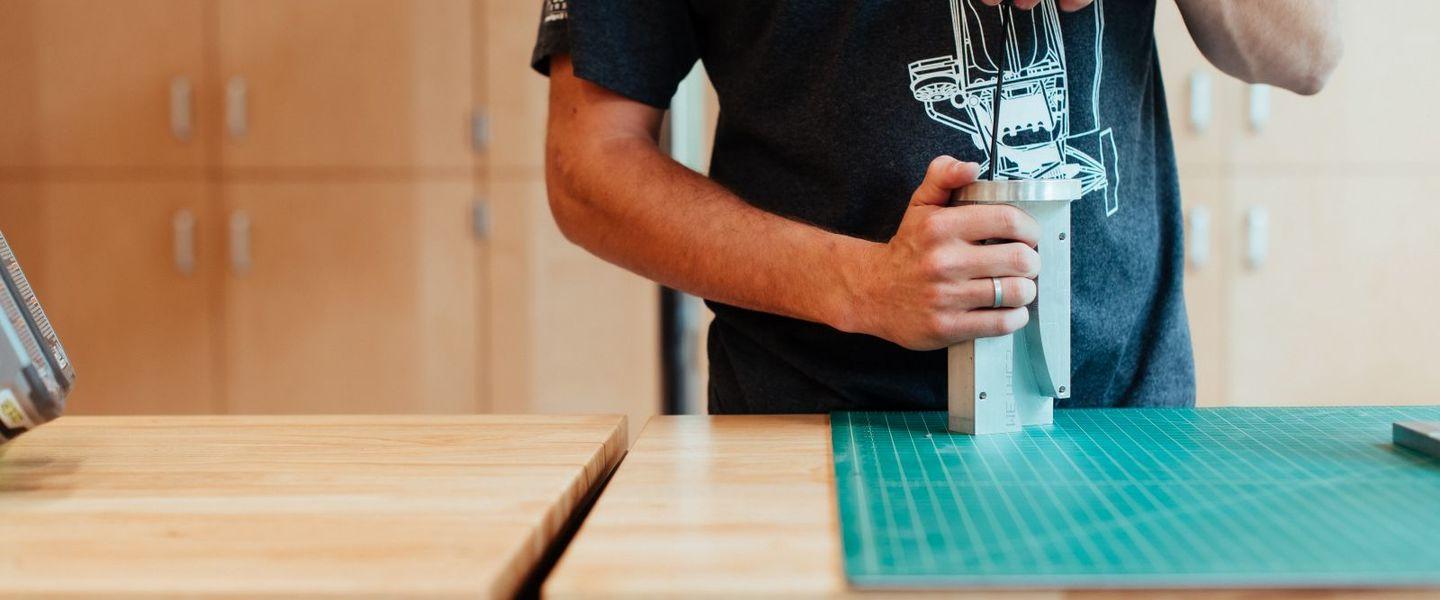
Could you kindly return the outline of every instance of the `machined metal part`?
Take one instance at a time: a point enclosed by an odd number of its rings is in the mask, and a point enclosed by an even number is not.
[[[1054,399],[1070,397],[1071,240],[1070,229],[1071,202],[1082,197],[1082,184],[1075,180],[1006,180],[976,182],[953,193],[953,204],[1006,204],[1015,206],[1035,218],[1043,230],[1037,249],[1041,257],[1036,300],[1028,306],[1030,321],[1021,331],[998,337],[977,339],[952,346],[948,352],[948,383],[949,429],[962,433],[979,434],[1015,432],[1027,425],[1052,424]]]
[[[0,310],[4,316],[0,321],[0,442],[7,441],[28,430],[59,417],[64,409],[65,399],[75,382],[75,370],[8,243],[0,233]]]

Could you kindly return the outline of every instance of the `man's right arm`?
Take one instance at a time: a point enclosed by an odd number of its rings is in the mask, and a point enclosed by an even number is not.
[[[1023,212],[1008,206],[945,207],[953,190],[975,181],[977,166],[942,157],[931,164],[924,183],[916,190],[897,235],[884,245],[831,232],[756,209],[716,183],[664,156],[657,142],[663,112],[575,77],[568,55],[552,57],[546,172],[551,209],[564,236],[600,257],[667,286],[732,305],[822,323],[844,331],[875,335],[913,349],[936,349],[967,339],[1000,335],[1023,327],[1029,315],[1022,307],[1034,299],[1039,256],[1033,250],[1039,227]],[[990,310],[994,295],[990,277],[1001,277],[1006,307]],[[1005,244],[983,245],[989,239],[1016,240]]]

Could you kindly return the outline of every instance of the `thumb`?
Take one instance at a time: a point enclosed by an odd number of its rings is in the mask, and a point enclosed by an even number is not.
[[[933,160],[929,165],[924,179],[913,195],[910,204],[914,206],[928,205],[933,206],[947,206],[950,202],[953,191],[976,181],[979,173],[979,167],[977,163],[962,162],[950,156],[942,156]]]

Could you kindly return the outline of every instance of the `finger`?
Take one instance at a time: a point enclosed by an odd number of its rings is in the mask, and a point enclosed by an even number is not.
[[[942,209],[929,216],[933,230],[944,237],[957,238],[973,243],[978,243],[988,240],[1004,240],[1018,242],[1034,247],[1039,243],[1042,231],[1037,221],[1024,211],[1009,205],[968,205]]]
[[[928,168],[924,179],[913,195],[911,201],[911,206],[922,205],[945,206],[950,203],[953,191],[976,181],[979,173],[978,163],[962,162],[950,156],[942,156],[933,160]]]
[[[1040,4],[1041,0],[1015,0],[1014,5],[1017,8],[1023,10],[1029,10]]]
[[[984,309],[967,311],[955,317],[952,337],[957,341],[970,339],[996,337],[1009,334],[1024,328],[1029,321],[1029,311],[1023,308]]]
[[[981,0],[982,3],[988,6],[999,6],[1001,0]]]
[[[1093,0],[1059,0],[1059,8],[1065,12],[1072,12],[1080,10],[1092,4]]]
[[[995,278],[976,279],[964,282],[960,290],[959,297],[962,307],[970,309],[987,309],[995,306],[995,282],[999,281],[1001,290],[1001,307],[1017,308],[1027,306],[1036,299],[1037,288],[1035,280],[1022,277],[1001,277]]]
[[[1039,254],[1032,248],[1022,243],[1006,243],[1004,244],[970,246],[954,275],[974,279],[984,279],[992,277],[1019,277],[1032,279],[1037,277],[1042,267]]]

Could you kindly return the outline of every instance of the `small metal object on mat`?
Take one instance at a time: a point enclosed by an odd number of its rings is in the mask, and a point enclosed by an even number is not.
[[[1398,422],[1393,425],[1392,437],[1394,444],[1416,451],[1440,458],[1440,421],[1434,422]]]
[[[0,321],[0,444],[59,416],[63,411],[66,398],[74,384],[75,371],[53,327],[45,313],[4,236],[0,234],[0,294],[0,308],[5,315]]]

